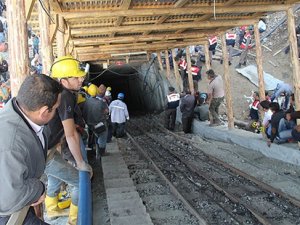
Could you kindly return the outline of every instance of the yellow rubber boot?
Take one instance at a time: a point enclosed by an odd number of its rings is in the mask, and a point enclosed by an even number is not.
[[[53,219],[58,217],[67,216],[68,216],[69,213],[68,210],[63,210],[58,208],[57,203],[58,205],[58,196],[54,197],[52,197],[46,196],[45,201],[45,207],[47,212],[47,216],[49,219]]]
[[[69,216],[68,220],[67,225],[76,225],[77,223],[78,210],[78,206],[74,205],[71,203],[70,209]]]

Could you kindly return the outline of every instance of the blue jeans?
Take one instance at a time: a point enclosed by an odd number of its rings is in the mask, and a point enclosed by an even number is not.
[[[99,147],[100,148],[104,148],[105,150],[106,146],[107,140],[108,131],[106,126],[106,130],[100,133],[101,134],[96,134],[97,139],[97,143]]]
[[[278,135],[281,141],[286,141],[291,138],[292,138],[292,130],[296,125],[295,121],[291,120],[289,121],[284,118],[282,118],[279,123],[278,130]]]
[[[47,195],[50,197],[56,197],[60,191],[60,186],[61,188],[62,183],[66,183],[70,185],[71,191],[71,196],[72,202],[74,205],[78,205],[78,201],[79,179],[79,174],[78,170],[62,158],[60,154],[56,151],[53,158],[47,162],[45,172],[48,178],[47,191]]]

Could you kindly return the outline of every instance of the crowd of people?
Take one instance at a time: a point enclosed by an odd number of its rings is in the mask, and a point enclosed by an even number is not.
[[[280,144],[288,142],[295,142],[300,140],[299,137],[300,137],[299,133],[300,129],[296,124],[296,119],[300,118],[299,112],[295,111],[294,98],[293,89],[290,84],[282,82],[283,83],[278,83],[276,88],[270,97],[266,91],[265,100],[259,101],[259,96],[258,92],[254,92],[252,96],[254,100],[250,106],[250,110],[249,117],[251,120],[251,125],[258,133],[262,133],[266,138],[268,146],[271,146],[271,143],[275,143]],[[258,109],[262,109],[264,113],[261,117]]]
[[[110,87],[106,88],[102,83],[99,87],[92,83],[82,87],[85,81],[86,73],[77,60],[68,55],[57,59],[51,67],[51,75],[33,74],[25,79],[20,88],[17,96],[8,101],[0,113],[0,126],[6,130],[5,135],[1,135],[0,158],[0,168],[7,176],[1,176],[0,180],[3,184],[0,188],[0,225],[5,224],[21,214],[25,215],[23,224],[27,225],[48,224],[40,219],[36,214],[36,209],[44,202],[48,219],[56,218],[62,216],[68,216],[68,224],[73,225],[77,224],[79,190],[79,171],[87,171],[92,178],[93,172],[88,160],[88,152],[95,153],[97,161],[106,154],[106,143],[110,141],[113,135],[117,138],[125,136],[125,124],[129,119],[129,114],[124,100],[126,95],[121,92],[117,94],[117,99],[113,100]],[[70,196],[63,200],[69,204],[62,204],[61,196],[63,184],[68,185]],[[43,183],[40,178],[44,172],[47,176],[47,184]],[[86,151],[88,143],[95,147],[95,151]]]
[[[218,75],[211,69],[206,72],[207,77],[209,81],[208,88],[207,92],[202,92],[202,93],[198,91],[193,95],[187,87],[182,93],[176,93],[174,87],[169,87],[169,92],[166,98],[165,117],[164,115],[165,124],[165,128],[173,131],[175,127],[177,106],[179,106],[182,115],[181,119],[182,123],[182,128],[184,133],[191,133],[191,128],[193,119],[196,118],[201,121],[205,121],[209,120],[210,122],[209,127],[218,126],[222,124],[222,122],[219,117],[219,108],[224,99],[224,92],[223,81],[222,76]]]

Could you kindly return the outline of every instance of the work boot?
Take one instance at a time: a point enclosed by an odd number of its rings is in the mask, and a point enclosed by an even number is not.
[[[78,210],[78,206],[75,205],[71,203],[70,209],[69,216],[68,220],[67,225],[75,225],[77,224]]]
[[[223,64],[223,60],[220,60],[220,64]]]
[[[232,63],[229,61],[229,63],[228,61],[229,67]]]
[[[47,212],[47,216],[50,220],[53,219],[58,218],[56,217],[68,216],[69,213],[68,210],[63,209],[59,209],[57,203],[58,205],[58,196],[52,197],[50,197],[46,195],[45,202],[45,208]]]
[[[246,66],[246,62],[245,63],[244,61],[243,66]]]

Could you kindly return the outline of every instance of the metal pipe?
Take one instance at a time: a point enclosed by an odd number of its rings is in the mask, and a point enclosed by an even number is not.
[[[80,225],[92,225],[92,202],[91,189],[91,185],[90,176],[88,172],[84,171],[79,171],[79,194],[78,213],[78,217],[77,224]]]

